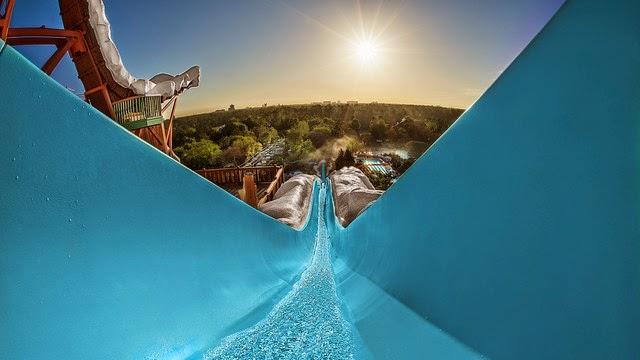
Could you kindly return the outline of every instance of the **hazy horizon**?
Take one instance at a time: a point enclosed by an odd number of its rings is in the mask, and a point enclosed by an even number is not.
[[[112,34],[127,68],[135,77],[148,78],[160,72],[179,73],[196,63],[202,67],[201,86],[185,93],[180,100],[178,116],[210,112],[234,104],[237,108],[258,107],[265,103],[269,105],[291,105],[325,101],[349,101],[441,106],[467,109],[536,35],[561,5],[562,0],[492,0],[479,4],[472,0],[419,2],[411,1],[301,1],[254,0],[241,3],[218,1],[195,1],[182,3],[177,7],[174,1],[160,0],[151,4],[147,1],[105,1],[106,11],[112,25]],[[17,26],[36,26],[61,27],[57,0],[21,0],[16,3],[12,25]],[[72,62],[66,57],[52,77],[78,94],[83,90]],[[35,47],[22,47],[18,49],[39,65],[50,51]]]
[[[407,106],[441,107],[446,108],[466,111],[468,108],[464,108],[452,106],[445,106],[437,104],[397,103],[374,101],[361,101],[353,100],[359,105],[368,105],[373,104],[384,105]],[[308,106],[321,105],[322,107],[324,101],[331,101],[331,105],[348,105],[347,101],[353,101],[351,100],[322,100],[318,101],[313,101],[305,103],[267,103],[266,107],[289,106],[293,107],[298,106]],[[229,106],[212,109],[206,109],[202,111],[197,111],[190,113],[182,113],[178,114],[178,117],[182,117],[194,115],[205,114],[221,110],[228,111]],[[229,104],[234,106],[236,110],[263,108],[265,103],[260,104],[243,106],[239,106],[235,104]]]

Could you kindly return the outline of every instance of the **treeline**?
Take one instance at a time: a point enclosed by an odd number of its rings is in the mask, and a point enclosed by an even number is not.
[[[330,141],[347,135],[365,145],[388,141],[400,143],[423,150],[440,136],[460,115],[463,110],[436,106],[387,104],[371,103],[367,104],[291,105],[241,109],[230,111],[219,111],[179,118],[175,123],[174,136],[175,151],[187,166],[194,168],[228,166],[239,165],[270,143],[279,138],[285,138],[287,152],[281,161],[296,161],[304,158]]]

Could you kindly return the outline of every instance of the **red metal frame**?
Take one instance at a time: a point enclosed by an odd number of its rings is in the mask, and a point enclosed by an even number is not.
[[[54,29],[44,27],[36,28],[10,28],[10,22],[16,0],[0,0],[0,38],[8,44],[13,46],[30,45],[54,45],[57,49],[45,63],[41,69],[50,76],[68,51],[73,59],[75,55],[88,54],[91,60],[92,67],[99,80],[99,85],[90,89],[85,89],[84,93],[86,101],[89,101],[88,95],[100,92],[108,107],[109,117],[116,119],[106,81],[98,69],[96,62],[88,47],[84,32],[80,30]],[[159,125],[161,132],[157,135],[154,130],[149,128],[137,129],[134,133],[148,142],[152,139],[159,143],[163,151],[174,158],[178,159],[172,149],[172,131],[178,94],[162,108],[162,113],[171,107],[171,114],[168,120],[168,131],[164,122]]]
[[[110,108],[110,118],[116,118],[111,107],[111,101],[107,90],[106,83],[99,72],[93,59],[86,43],[83,32],[78,30],[54,29],[42,27],[38,28],[9,28],[1,27],[7,34],[6,40],[9,45],[17,46],[24,45],[52,45],[56,46],[56,50],[41,68],[46,74],[51,75],[54,70],[67,52],[71,54],[87,53],[91,56],[92,60],[93,69],[100,79],[100,85],[92,89],[85,89],[85,100],[88,95],[95,92],[100,92]],[[14,0],[9,0],[9,6],[13,6]],[[0,0],[1,2],[6,0]]]
[[[42,70],[49,75],[51,74],[67,52],[71,52],[75,53],[87,51],[82,32],[71,30],[43,28],[8,28],[7,44],[15,46],[26,45],[52,45],[56,46],[56,50],[43,66]]]
[[[0,39],[6,41],[8,34],[9,26],[13,10],[15,4],[15,0],[0,0]],[[4,12],[2,11],[4,7]]]

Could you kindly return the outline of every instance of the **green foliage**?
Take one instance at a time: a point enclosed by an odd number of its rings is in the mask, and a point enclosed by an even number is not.
[[[347,148],[346,150],[340,149],[337,157],[334,162],[334,170],[338,170],[344,167],[354,166],[355,164],[355,159],[354,157],[351,149]]]
[[[425,142],[419,141],[409,141],[405,145],[410,156],[416,158],[420,156],[428,148],[429,144]]]
[[[385,154],[383,155],[390,158],[390,163],[394,170],[399,173],[401,174],[403,173],[415,162],[416,158],[412,158],[404,159],[402,158],[398,155],[394,153],[390,154]]]
[[[373,138],[377,140],[382,140],[386,138],[387,128],[387,126],[384,120],[379,119],[372,123],[370,127],[370,132]]]
[[[262,144],[256,140],[253,136],[248,136],[237,135],[223,138],[220,143],[224,149],[223,158],[225,165],[232,165],[237,166],[241,164],[256,153],[262,150]]]
[[[331,127],[325,124],[320,124],[313,127],[313,129],[309,132],[308,136],[309,140],[313,143],[314,147],[318,148],[325,144],[332,135],[332,131]]]
[[[233,142],[232,146],[241,148],[245,153],[247,157],[251,157],[263,149],[263,145],[254,138],[249,136],[245,136],[239,139],[238,139]]]
[[[315,150],[314,146],[310,140],[303,140],[293,143],[289,143],[289,160],[296,161],[305,158],[309,154]]]
[[[362,149],[364,146],[363,142],[357,138],[352,137],[348,137],[347,139],[346,146],[347,149],[354,153]]]
[[[334,126],[330,127],[331,131],[331,135],[334,137],[339,138],[345,135],[348,130],[348,123],[341,117],[339,117],[335,122]]]
[[[174,143],[179,144],[184,144],[189,143],[196,140],[197,134],[197,130],[195,127],[191,126],[185,126],[180,132],[176,132],[173,139]]]
[[[439,123],[437,121],[431,120],[429,120],[425,122],[425,125],[426,131],[430,133],[431,134],[433,134],[439,131],[440,127]]]
[[[249,129],[253,129],[260,125],[261,125],[259,120],[256,118],[249,116],[248,116],[242,120],[242,124],[243,122]]]
[[[268,145],[280,137],[285,137],[289,159],[303,159],[312,152],[320,157],[330,157],[336,147],[347,148],[354,152],[361,148],[363,143],[374,143],[381,141],[397,143],[408,143],[411,153],[416,156],[440,136],[462,112],[462,110],[431,106],[383,104],[372,103],[370,104],[349,104],[270,106],[255,108],[238,109],[188,116],[177,119],[174,126],[174,141],[175,151],[184,154],[195,144],[207,139],[218,145],[222,154],[217,161],[223,165],[239,165],[256,152],[260,145]],[[183,154],[182,157],[186,165],[195,169],[198,163],[191,164]],[[314,152],[316,148],[323,151]]]
[[[270,126],[262,125],[258,125],[253,130],[254,134],[258,141],[264,145],[270,144],[271,143],[278,138],[278,131],[274,128]]]
[[[218,131],[221,137],[225,137],[237,135],[245,135],[249,134],[249,129],[246,124],[237,120],[238,119],[233,119],[232,121],[225,125]]]
[[[211,141],[206,139],[193,142],[187,144],[183,147],[179,147],[175,149],[176,154],[180,157],[182,162],[191,169],[197,169],[217,167],[220,163],[222,152],[219,146]]]
[[[359,133],[360,129],[360,122],[354,117],[351,121],[350,125],[352,129],[358,133]]]
[[[307,121],[298,121],[294,126],[287,131],[287,140],[291,143],[299,143],[306,139],[309,132],[309,126]]]
[[[392,185],[394,178],[391,174],[377,174],[373,176],[370,176],[369,178],[373,186],[378,190],[386,190]]]

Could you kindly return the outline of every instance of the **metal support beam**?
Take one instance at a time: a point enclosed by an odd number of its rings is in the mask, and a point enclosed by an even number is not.
[[[7,38],[12,14],[15,3],[15,0],[0,0],[0,38],[5,42]],[[4,12],[2,11],[4,7]]]
[[[79,53],[87,51],[83,39],[83,34],[79,31],[60,29],[53,29],[41,27],[42,28],[15,28],[7,29],[7,43],[14,46],[27,45],[51,45],[56,46],[56,50],[46,62],[41,69],[50,76],[51,74],[67,52]]]

